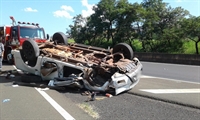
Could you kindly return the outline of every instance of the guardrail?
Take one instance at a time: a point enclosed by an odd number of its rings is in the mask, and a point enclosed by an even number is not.
[[[150,53],[140,52],[136,52],[134,53],[135,57],[139,58],[140,61],[158,62],[165,63],[172,63],[179,64],[194,65],[200,65],[200,55],[184,54],[172,54],[156,53]]]

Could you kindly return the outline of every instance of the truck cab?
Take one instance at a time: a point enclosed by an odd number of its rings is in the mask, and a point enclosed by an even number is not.
[[[9,64],[13,64],[13,57],[11,53],[12,50],[17,48],[21,48],[22,45],[24,41],[29,39],[32,40],[36,41],[38,43],[42,43],[46,42],[47,39],[49,39],[49,34],[45,35],[45,32],[43,28],[38,26],[40,25],[36,23],[22,22],[18,22],[18,24],[17,25],[13,17],[11,15],[10,19],[11,19],[13,23],[12,26],[0,26],[1,33],[0,36],[3,41],[5,47],[4,58],[3,60],[8,62]]]

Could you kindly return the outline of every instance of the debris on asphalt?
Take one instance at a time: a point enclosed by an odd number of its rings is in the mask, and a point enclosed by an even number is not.
[[[94,101],[96,98],[96,92],[92,92],[91,95],[91,101]]]
[[[88,96],[87,100],[85,101],[87,102],[91,101],[95,101],[96,100],[96,96],[97,92],[92,91],[94,92],[85,91],[85,92],[80,94]]]
[[[15,75],[8,73],[6,77],[6,79],[16,78],[15,77]]]
[[[9,99],[5,99],[1,102],[6,103],[4,102],[9,102],[11,100]]]
[[[10,78],[11,73],[9,71],[6,76],[6,79],[10,79],[11,77]]]
[[[14,77],[22,75],[25,73],[20,70],[4,70],[6,71],[1,71],[0,74],[1,76],[5,76],[6,79],[16,78]]]
[[[15,78],[15,76],[16,75],[12,74],[11,73],[10,78]]]
[[[108,93],[104,94],[108,97],[113,97],[113,95]]]
[[[81,95],[85,96],[89,96],[91,93],[88,91],[83,91],[85,92],[81,93]]]

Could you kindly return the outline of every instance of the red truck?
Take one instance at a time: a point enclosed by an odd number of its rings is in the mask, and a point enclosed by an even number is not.
[[[18,24],[16,22],[13,16],[10,16],[10,18],[12,21],[12,25],[10,26],[8,25],[0,26],[0,39],[2,39],[5,47],[4,57],[3,60],[8,62],[9,64],[13,64],[13,57],[11,53],[12,50],[17,48],[21,47],[23,42],[28,39],[31,39],[37,42],[38,43],[42,43],[47,42],[45,41],[49,39],[49,34],[45,35],[45,32],[43,28],[41,26],[40,28],[38,23],[22,22],[19,21]]]

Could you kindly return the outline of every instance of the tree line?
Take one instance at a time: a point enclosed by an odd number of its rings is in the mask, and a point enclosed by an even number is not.
[[[97,5],[92,8],[96,12],[90,16],[86,18],[82,17],[81,14],[78,15],[73,18],[73,25],[69,25],[70,29],[67,30],[67,32],[77,43],[81,43],[93,45],[102,47],[106,47],[110,46],[112,47],[116,44],[121,42],[125,42],[131,45],[134,50],[135,48],[134,41],[139,40],[142,47],[141,52],[160,52],[169,53],[175,51],[183,51],[183,44],[186,40],[188,41],[192,41],[196,44],[194,46],[197,54],[199,54],[198,44],[200,41],[200,16],[192,16],[188,11],[181,7],[172,8],[168,3],[158,0],[144,0],[140,3],[131,3],[126,0],[101,0]]]

